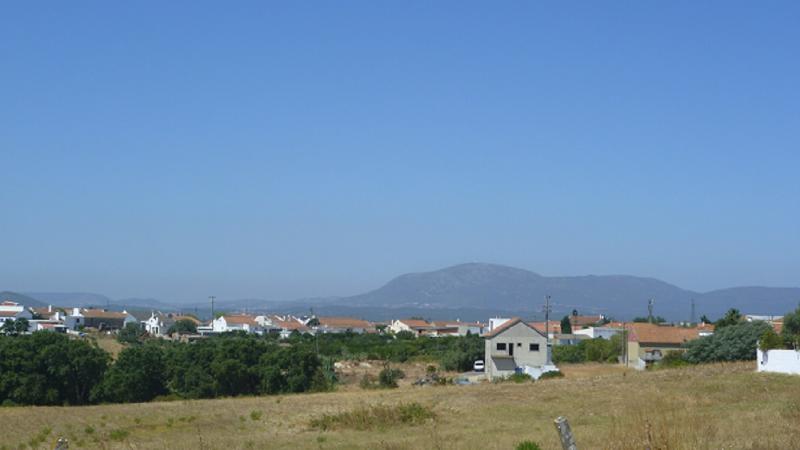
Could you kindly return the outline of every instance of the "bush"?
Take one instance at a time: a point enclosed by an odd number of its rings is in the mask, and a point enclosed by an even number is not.
[[[615,362],[621,353],[622,345],[621,335],[616,335],[609,339],[596,338],[581,341],[577,344],[573,345],[558,345],[553,347],[553,362],[558,363],[606,362]]]
[[[726,326],[721,329],[717,329],[713,335],[700,338],[686,344],[687,349],[685,357],[688,362],[695,363],[700,363],[743,360],[755,360],[757,341],[771,327],[766,322],[758,322],[744,322]]]
[[[550,371],[543,373],[539,378],[539,380],[552,379],[561,378],[565,377],[563,373],[559,371]]]
[[[378,379],[378,383],[380,387],[385,388],[394,388],[398,387],[397,380],[404,378],[405,374],[402,370],[398,369],[394,369],[387,366],[379,373]]]
[[[529,375],[525,373],[521,372],[517,372],[505,378],[505,381],[509,381],[517,383],[521,383],[533,381],[533,378]]]
[[[685,355],[686,351],[667,351],[664,355],[660,361],[656,365],[656,367],[663,368],[672,368],[684,366],[689,365],[689,363],[686,359]]]
[[[759,348],[763,351],[767,351],[773,349],[780,349],[785,348],[785,344],[784,339],[780,336],[771,328],[769,328],[763,332],[759,339]]]
[[[541,448],[536,442],[530,441],[523,441],[523,442],[518,443],[514,450],[541,450]]]

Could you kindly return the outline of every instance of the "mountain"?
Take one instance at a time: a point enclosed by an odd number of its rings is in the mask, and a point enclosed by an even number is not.
[[[601,313],[623,319],[647,315],[647,299],[655,298],[654,314],[663,316],[671,320],[688,320],[691,313],[691,300],[695,299],[697,316],[703,313],[715,318],[733,306],[743,311],[764,314],[782,314],[797,307],[800,296],[800,288],[734,288],[702,293],[690,291],[656,279],[623,275],[547,277],[523,269],[486,263],[468,263],[429,272],[401,275],[379,288],[368,293],[340,299],[337,303],[350,306],[398,308],[468,308],[486,310],[541,311],[546,294],[551,296],[553,316],[559,317],[575,309],[584,314]]]
[[[57,293],[51,292],[47,293],[35,292],[27,292],[26,295],[35,299],[47,305],[53,305],[65,307],[76,307],[93,306],[104,307],[112,302],[110,298],[100,294],[80,292],[66,293]]]
[[[47,306],[47,303],[38,300],[29,296],[22,294],[14,292],[8,291],[2,291],[0,294],[0,302],[8,300],[15,302],[28,307],[43,307]]]

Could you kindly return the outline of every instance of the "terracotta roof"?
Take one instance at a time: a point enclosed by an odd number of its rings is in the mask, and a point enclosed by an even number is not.
[[[99,309],[86,309],[81,311],[82,315],[87,318],[97,318],[120,319],[125,319],[128,315],[127,313],[111,311],[106,311]]]
[[[429,327],[432,325],[426,321],[422,320],[414,319],[402,319],[398,321],[402,323],[403,323],[409,327],[412,328],[422,328]]]
[[[309,328],[305,325],[297,321],[292,319],[284,320],[277,316],[269,316],[269,318],[275,326],[288,331],[292,331],[296,330],[302,332],[309,331]]]
[[[0,311],[0,317],[15,317],[16,315],[20,313],[20,311]]]
[[[344,329],[361,328],[365,329],[373,327],[371,323],[365,320],[345,317],[319,317],[318,319],[321,326],[332,328],[346,328]]]
[[[14,302],[9,300],[7,300],[0,303],[1,306],[19,306],[19,303]]]
[[[227,324],[235,324],[240,325],[245,324],[253,326],[257,326],[258,325],[254,317],[247,315],[223,315],[224,318]]]
[[[628,338],[630,341],[648,344],[682,344],[685,342],[699,338],[699,330],[696,328],[686,328],[670,326],[662,326],[655,324],[641,323],[626,324],[626,328],[629,332]]]
[[[560,321],[549,321],[549,329],[551,333],[561,333],[561,325]],[[530,322],[529,325],[535,328],[541,332],[541,333],[545,333],[547,328],[546,326],[546,322],[542,321],[543,322]]]
[[[603,315],[589,316],[583,316],[579,315],[577,316],[569,316],[570,322],[572,326],[588,326],[593,325],[603,320]]]

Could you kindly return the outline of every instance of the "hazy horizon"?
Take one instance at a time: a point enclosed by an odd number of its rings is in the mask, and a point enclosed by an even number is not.
[[[142,297],[183,301],[208,297],[280,300],[361,294],[403,273],[429,271],[469,261],[495,262],[547,275],[619,274],[652,277],[696,292],[738,286],[800,286],[800,193],[797,125],[800,118],[800,4],[789,2],[771,6],[710,1],[661,4],[505,4],[438,2],[434,4],[299,4],[174,2],[8,4],[0,20],[3,103],[0,113],[0,207],[0,288],[21,292],[93,292],[116,298]]]

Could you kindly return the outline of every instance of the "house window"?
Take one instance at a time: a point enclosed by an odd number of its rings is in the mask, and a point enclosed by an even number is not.
[[[496,345],[496,349],[499,351],[505,351],[506,349],[506,343],[497,343]]]
[[[530,344],[529,345],[529,351],[533,351],[538,352],[539,350],[539,344],[532,343]]]
[[[522,343],[517,343],[517,347],[521,347],[522,345]]]

